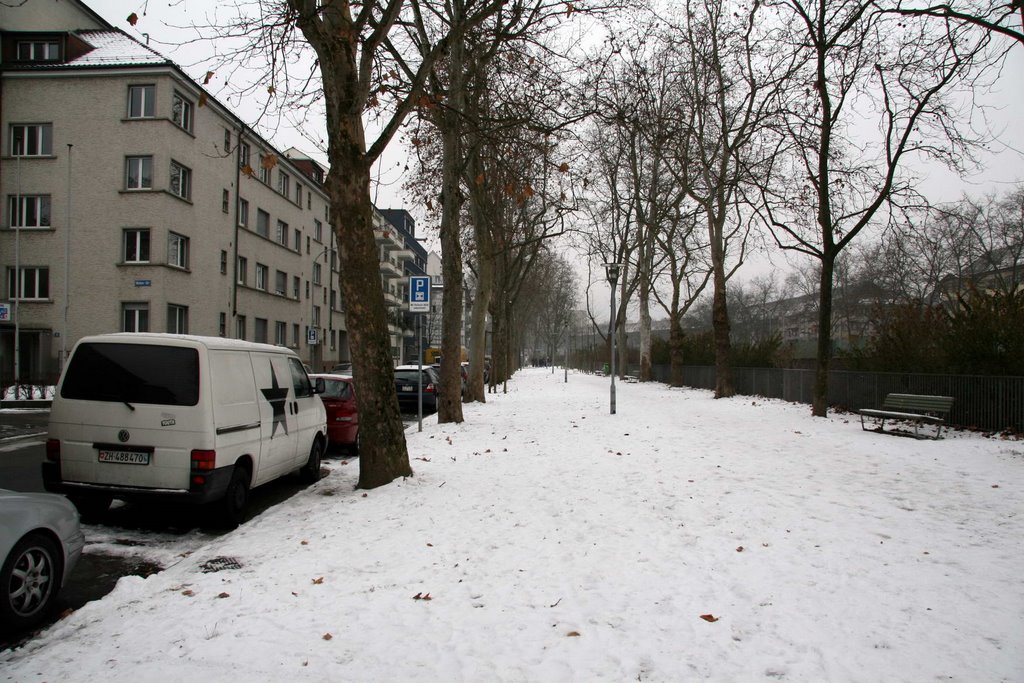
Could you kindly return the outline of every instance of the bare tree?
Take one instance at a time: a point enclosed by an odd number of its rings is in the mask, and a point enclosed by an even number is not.
[[[883,14],[872,1],[812,2],[781,0],[773,4],[791,31],[789,47],[806,67],[798,79],[808,86],[789,111],[786,130],[796,159],[787,176],[799,180],[791,192],[779,192],[781,184],[763,191],[768,221],[780,246],[810,255],[821,262],[816,374],[812,411],[815,416],[827,415],[828,373],[832,350],[833,286],[837,256],[868,226],[877,222],[888,224],[893,213],[887,210],[898,197],[910,194],[913,186],[899,173],[907,157],[927,156],[955,166],[963,160],[971,142],[956,128],[955,109],[942,95],[969,76],[986,39],[969,37],[966,30],[953,26],[937,31],[928,21]],[[870,113],[876,118],[879,136],[863,151],[853,145],[853,121]],[[868,134],[862,126],[856,134]]]
[[[687,59],[688,84],[683,128],[678,141],[678,180],[701,209],[706,223],[713,275],[712,325],[715,345],[716,397],[732,396],[735,391],[732,380],[730,354],[731,349],[727,283],[744,261],[751,227],[742,208],[752,188],[768,186],[779,152],[780,140],[774,130],[799,57],[774,49],[780,28],[760,1],[737,7],[719,0],[691,0],[676,32],[680,47]]]

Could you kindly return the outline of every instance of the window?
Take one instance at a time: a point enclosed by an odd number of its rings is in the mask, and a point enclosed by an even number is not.
[[[123,263],[148,263],[150,260],[150,230],[147,228],[130,228],[124,230],[123,234],[124,238],[123,243]]]
[[[268,185],[270,184],[270,172],[272,165],[267,157],[261,154],[259,158],[260,163],[258,171],[258,176],[260,181]]]
[[[296,252],[301,252],[301,231],[297,229],[294,232],[293,247]]]
[[[287,292],[287,275],[285,272],[278,270],[275,274],[275,293],[282,296],[286,296]]]
[[[268,267],[265,265],[257,263],[256,266],[256,275],[255,284],[256,288],[265,291],[268,287]]]
[[[338,310],[336,306],[337,299],[336,295],[336,291],[332,288],[330,291],[330,306],[331,310]]]
[[[314,228],[313,235],[314,239],[318,242],[323,242],[323,226],[320,220],[314,219]]]
[[[305,280],[305,298],[308,300],[310,297],[310,284],[309,280]]]
[[[128,87],[128,118],[153,118],[155,111],[155,85],[137,85]]]
[[[286,198],[290,196],[290,176],[286,173],[282,171],[278,171],[278,192]]]
[[[172,121],[186,131],[191,132],[193,128],[193,118],[194,106],[192,102],[176,91],[173,96],[172,105]]]
[[[241,142],[238,147],[238,159],[240,168],[244,168],[250,166],[250,148],[249,143]]]
[[[184,199],[189,200],[191,196],[191,170],[175,161],[171,161],[170,170],[170,187],[171,193]]]
[[[300,329],[298,323],[293,323],[292,328],[292,334],[293,346],[298,347],[300,343]]]
[[[60,60],[60,43],[54,40],[36,40],[34,41],[19,41],[17,44],[17,59],[20,61],[56,61]]]
[[[152,156],[135,156],[133,157],[126,157],[126,182],[125,186],[127,190],[143,190],[152,188]]]
[[[312,313],[312,322],[313,326],[319,328],[321,319],[319,306],[314,306]]]
[[[318,285],[321,284],[321,270],[322,272],[321,264],[317,263],[313,263],[313,273],[312,280],[313,278],[313,283]]]
[[[222,213],[229,214],[230,199],[230,195],[229,190],[223,188],[222,193]]]
[[[122,331],[127,332],[149,332],[149,311],[148,304],[142,303],[122,303]]]
[[[276,241],[280,244],[287,247],[289,235],[289,229],[288,224],[278,219],[277,223],[275,237]]]
[[[254,325],[254,341],[262,343],[267,343],[268,322],[266,319],[256,318]]]
[[[226,337],[227,320],[227,316],[225,312],[219,312],[219,324],[218,328],[220,337]]]
[[[275,344],[283,346],[287,346],[287,326],[285,322],[279,321],[275,321]]]
[[[231,146],[231,131],[225,127],[224,132],[224,149],[225,153],[229,153]]]
[[[169,233],[168,244],[168,252],[167,263],[169,265],[181,268],[188,268],[189,264],[189,238],[172,232],[173,233]]]
[[[247,285],[247,258],[240,256],[237,259],[237,283],[240,285]]]
[[[293,276],[292,289],[292,298],[298,300],[300,296],[300,278],[297,276]]]
[[[226,275],[227,271],[228,255],[226,250],[221,250],[220,255],[220,273]]]
[[[10,156],[47,156],[52,155],[52,124],[46,123],[44,124],[24,124],[12,125],[10,129]]]
[[[238,315],[236,318],[236,338],[244,340],[246,337],[246,316]]]
[[[188,307],[174,304],[169,304],[167,308],[167,332],[174,334],[188,334]]]
[[[306,241],[306,251],[307,255],[310,254],[310,238],[307,234]]]
[[[239,205],[238,222],[241,227],[249,227],[249,204],[247,200],[239,198]]]
[[[17,271],[13,268],[8,268],[8,295],[10,299],[31,300],[44,300],[49,298],[48,267],[22,267]],[[16,274],[20,272],[20,279]]]
[[[270,218],[269,214],[261,209],[257,209],[257,225],[256,230],[258,234],[269,239],[269,224]]]
[[[301,208],[302,202],[303,191],[303,187],[301,183],[297,182],[296,184],[295,201],[297,205]]]
[[[9,196],[8,209],[9,226],[24,228],[45,228],[51,226],[51,199],[49,195],[21,195],[19,196]]]

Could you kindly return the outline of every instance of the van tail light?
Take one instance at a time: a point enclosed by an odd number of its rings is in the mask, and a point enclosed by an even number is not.
[[[51,462],[60,462],[61,448],[60,441],[56,439],[48,439],[46,442],[46,459]]]
[[[191,469],[197,471],[210,471],[215,469],[216,454],[215,450],[192,450],[191,455]]]
[[[424,392],[427,393],[434,393],[434,386],[433,384],[429,384],[425,387],[424,388]]]

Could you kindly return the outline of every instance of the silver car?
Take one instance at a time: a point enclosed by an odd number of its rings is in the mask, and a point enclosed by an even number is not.
[[[84,539],[76,508],[64,496],[47,493],[22,493],[0,489],[0,558],[3,562],[0,572],[0,631],[21,630],[32,627],[45,617],[82,553]]]

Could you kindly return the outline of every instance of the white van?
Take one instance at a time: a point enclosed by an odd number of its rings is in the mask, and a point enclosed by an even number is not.
[[[216,503],[218,520],[232,527],[242,520],[249,489],[297,470],[310,482],[319,478],[321,456],[326,444],[326,416],[322,402],[296,354],[282,347],[221,338],[165,334],[125,333],[84,337],[75,346],[59,382],[52,403],[43,479],[47,491],[67,494],[86,518],[106,510],[113,498]]]

